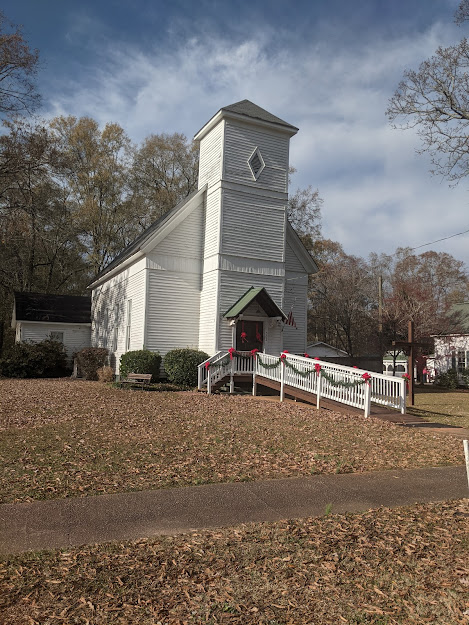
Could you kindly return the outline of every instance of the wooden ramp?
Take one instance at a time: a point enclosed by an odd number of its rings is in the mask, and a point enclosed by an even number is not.
[[[372,404],[370,416],[377,417],[381,419],[396,423],[403,424],[408,420],[414,422],[416,418],[406,414],[402,414],[398,411],[382,406]],[[321,397],[320,402],[320,408],[342,413],[363,415],[363,410],[343,403]],[[315,393],[308,392],[286,384],[284,384],[284,392],[286,397],[295,399],[316,406],[317,400]],[[256,377],[256,385],[262,386],[276,390],[280,393],[281,383],[258,375]]]

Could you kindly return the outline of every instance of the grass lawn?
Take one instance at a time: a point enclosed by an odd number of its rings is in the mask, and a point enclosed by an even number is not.
[[[442,435],[407,429],[360,416],[347,416],[295,403],[279,404],[245,397],[209,396],[193,392],[171,393],[111,388],[99,383],[63,379],[59,380],[0,380],[0,460],[3,470],[0,476],[1,503],[148,489],[213,482],[266,479],[322,473],[337,473],[452,464],[462,464],[464,460],[461,441]]]
[[[458,426],[469,429],[469,390],[445,390],[430,386],[416,387],[415,398],[415,407],[408,406],[407,412],[411,414],[420,416],[431,422],[438,422]]]
[[[394,510],[382,509],[354,515],[331,515],[320,518],[247,525],[216,531],[207,531],[148,541],[108,544],[58,551],[46,551],[0,559],[0,622],[12,625],[55,623],[145,625],[219,624],[310,625],[366,624],[383,625],[455,625],[469,623],[469,503],[468,499],[438,504],[418,505]]]

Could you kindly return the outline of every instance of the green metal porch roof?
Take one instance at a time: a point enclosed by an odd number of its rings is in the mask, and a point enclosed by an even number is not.
[[[273,300],[264,287],[257,287],[259,288],[250,287],[241,297],[223,316],[226,318],[233,318],[239,316],[253,301],[257,301],[269,318],[270,317],[281,317],[286,320],[286,316]]]

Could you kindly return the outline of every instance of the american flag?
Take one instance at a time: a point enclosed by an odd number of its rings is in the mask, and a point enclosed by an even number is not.
[[[294,318],[292,310],[290,310],[290,311],[285,322],[285,325],[289,325],[295,328],[297,328],[297,325]]]

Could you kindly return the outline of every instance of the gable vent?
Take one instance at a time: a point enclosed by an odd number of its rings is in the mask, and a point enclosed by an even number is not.
[[[263,158],[258,148],[256,148],[250,158],[249,157],[248,163],[254,178],[256,180],[258,179],[265,166]]]

